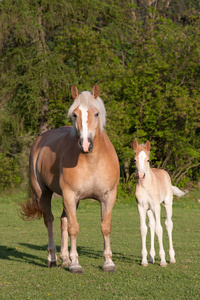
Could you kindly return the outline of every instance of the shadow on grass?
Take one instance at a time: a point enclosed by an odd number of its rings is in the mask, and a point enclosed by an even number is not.
[[[42,258],[36,255],[30,254],[20,250],[16,248],[4,246],[0,245],[0,259],[11,260],[22,262],[26,262],[30,264],[36,265],[42,267],[46,267],[46,257]],[[84,256],[89,259],[91,258],[94,259],[99,259],[103,258],[103,250],[101,251],[95,250],[92,248],[82,246],[78,246],[77,249],[79,256],[80,257],[84,257]],[[130,264],[134,263],[136,264],[140,264],[140,258],[132,255],[126,255],[119,252],[113,252],[113,260],[115,264],[119,264],[122,262],[128,263]],[[36,245],[25,243],[20,243],[19,245],[33,250],[38,252],[39,251],[46,251],[48,246],[44,245]],[[57,255],[60,251],[60,247],[56,247],[57,249]]]
[[[77,245],[77,250],[79,257],[84,256],[88,258],[98,259],[103,257],[103,248],[102,251],[98,250],[94,250],[92,247],[78,246]],[[125,262],[133,262],[133,260],[138,260],[138,257],[137,259],[132,255],[128,256],[119,252],[113,252],[113,259],[117,260],[116,261],[120,260],[121,262],[122,260]],[[47,246],[45,245],[42,246],[24,243],[20,243],[21,246],[25,246],[31,249],[39,251],[42,250],[44,251],[47,250]],[[57,255],[60,251],[60,246],[56,246],[56,249]],[[69,250],[70,252],[70,248],[69,246]],[[135,261],[136,263],[138,262],[136,261]]]
[[[16,261],[20,262],[24,261],[30,264],[32,264],[43,267],[46,266],[46,259],[40,258],[36,255],[33,255],[19,250],[19,249],[11,247],[4,246],[0,245],[0,259],[8,260],[12,261]],[[39,262],[36,261],[40,260],[39,261]],[[41,250],[41,247],[40,248]]]

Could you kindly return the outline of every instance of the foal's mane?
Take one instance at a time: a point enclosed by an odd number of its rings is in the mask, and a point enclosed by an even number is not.
[[[88,107],[88,109],[92,109],[93,110],[96,108],[98,110],[99,114],[99,126],[101,131],[102,131],[105,125],[106,121],[106,111],[102,100],[99,96],[95,99],[90,92],[86,91],[83,91],[74,101],[74,102],[69,109],[68,113],[68,117],[71,118],[72,118],[73,111],[81,104]],[[75,134],[74,129],[72,132],[73,136]]]
[[[141,144],[139,144],[138,147],[137,151],[139,152],[143,150],[143,151],[146,150],[145,144],[143,143]]]

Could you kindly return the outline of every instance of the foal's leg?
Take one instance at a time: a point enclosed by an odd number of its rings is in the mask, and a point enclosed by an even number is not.
[[[149,225],[151,237],[151,245],[150,252],[149,263],[154,263],[155,253],[154,243],[155,231],[155,219],[153,214],[151,210],[147,210],[147,214],[149,219]]]
[[[48,190],[44,192],[42,192],[39,203],[40,208],[43,213],[44,222],[47,228],[48,232],[48,238],[49,240],[47,250],[48,250],[47,261],[47,265],[48,267],[52,267],[52,265],[54,265],[58,266],[58,264],[56,252],[56,248],[54,242],[53,231],[54,219],[53,215],[51,211],[51,202],[52,192]]]
[[[63,212],[61,218],[61,245],[60,258],[61,258],[63,262],[62,263],[62,267],[69,267],[71,263],[71,260],[69,259],[68,244],[68,222],[66,214],[63,208]]]
[[[165,258],[165,252],[163,246],[163,231],[160,220],[160,205],[158,202],[158,206],[157,204],[154,211],[155,221],[155,230],[158,238],[159,246],[159,254],[161,259],[160,266],[165,267],[167,264]]]
[[[140,220],[140,230],[142,241],[142,260],[141,264],[144,266],[147,266],[148,264],[147,257],[146,240],[147,232],[146,219],[146,215],[147,209],[139,204],[138,205],[138,209]]]
[[[170,263],[174,263],[176,262],[175,259],[175,252],[173,248],[172,237],[173,224],[172,219],[172,200],[170,204],[164,205],[165,207],[166,215],[166,219],[165,223],[168,234],[169,242],[169,249]]]
[[[74,193],[69,190],[65,190],[63,193],[63,201],[64,209],[66,213],[68,220],[68,232],[70,236],[71,243],[70,256],[71,263],[69,267],[70,272],[75,273],[83,273],[82,268],[78,260],[78,255],[76,243],[76,239],[79,231],[79,225],[77,221],[76,212],[76,199]]]
[[[102,219],[101,228],[104,239],[104,250],[103,254],[104,258],[104,263],[102,268],[104,272],[114,272],[115,270],[115,266],[112,260],[112,253],[110,243],[111,223],[111,215],[112,211],[116,198],[116,189],[114,189],[114,190],[110,192],[108,198],[101,201],[101,217]]]

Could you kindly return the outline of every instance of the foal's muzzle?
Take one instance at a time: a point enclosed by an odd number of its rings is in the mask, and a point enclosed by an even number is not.
[[[139,180],[143,180],[145,177],[145,173],[138,173],[138,178]]]
[[[86,142],[85,141],[85,145],[83,139],[84,138],[79,138],[78,143],[78,144],[80,148],[82,153],[91,153],[93,150],[93,140],[92,138],[88,138]]]

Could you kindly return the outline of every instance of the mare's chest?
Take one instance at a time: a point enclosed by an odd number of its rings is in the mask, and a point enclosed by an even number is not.
[[[109,191],[113,189],[116,185],[118,181],[118,171],[117,166],[112,166],[107,162],[103,158],[95,161],[78,161],[77,166],[73,168],[63,168],[63,172],[61,172],[61,181],[63,182],[62,187],[63,188],[69,187],[76,194],[77,198],[81,199],[86,198],[93,198],[98,199],[104,197]]]

